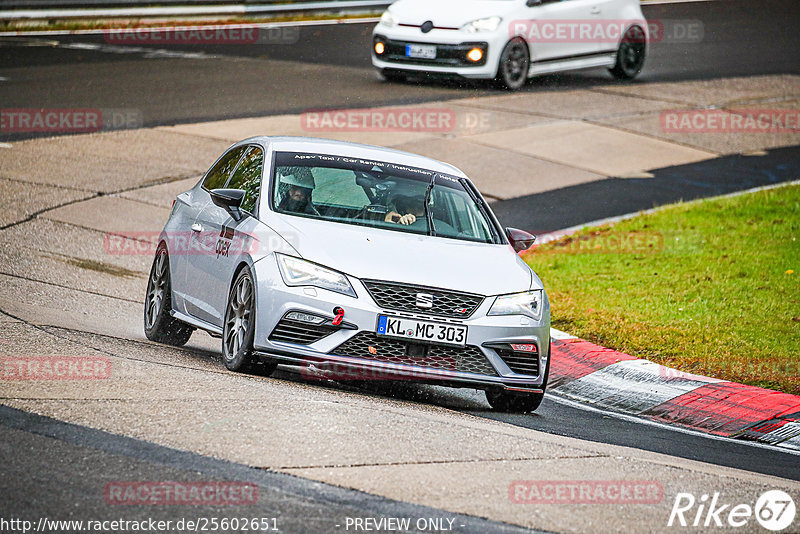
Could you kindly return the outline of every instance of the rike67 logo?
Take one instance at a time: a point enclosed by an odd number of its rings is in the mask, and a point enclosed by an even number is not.
[[[720,493],[716,492],[712,495],[704,494],[698,499],[691,493],[677,493],[668,521],[668,526],[689,527],[730,527],[737,528],[750,525],[753,518],[764,528],[774,532],[780,532],[793,525],[796,513],[796,506],[791,496],[780,490],[769,490],[760,495],[754,506],[746,503],[737,504],[725,503],[720,497]]]

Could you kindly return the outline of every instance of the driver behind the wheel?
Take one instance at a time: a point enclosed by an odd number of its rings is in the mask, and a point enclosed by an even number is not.
[[[391,211],[386,214],[385,221],[406,225],[410,225],[416,222],[417,218],[424,216],[424,197],[420,196],[415,196],[397,195],[394,199],[394,203],[397,211]]]
[[[309,169],[300,167],[292,169],[292,174],[280,174],[280,183],[284,188],[288,187],[282,197],[278,205],[278,209],[289,212],[320,216],[319,212],[313,204],[312,199],[312,193],[315,186],[314,179]]]

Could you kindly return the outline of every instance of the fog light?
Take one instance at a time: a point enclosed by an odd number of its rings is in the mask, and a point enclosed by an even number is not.
[[[385,51],[385,47],[384,43],[380,42],[376,42],[374,47],[375,49],[376,54],[379,55],[383,54]]]
[[[474,48],[469,51],[467,55],[468,59],[469,59],[474,62],[479,62],[483,57],[483,51],[479,48]]]
[[[324,318],[311,314],[300,312],[289,312],[285,317],[286,319],[301,322],[313,324],[322,324],[325,320]]]
[[[518,352],[533,353],[538,353],[536,344],[511,344],[512,351]]]

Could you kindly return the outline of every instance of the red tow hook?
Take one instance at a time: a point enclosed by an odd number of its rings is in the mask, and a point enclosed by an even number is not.
[[[342,323],[344,316],[345,312],[343,308],[339,307],[335,307],[333,311],[335,315],[334,319],[332,321],[332,325],[334,326],[338,326]]]

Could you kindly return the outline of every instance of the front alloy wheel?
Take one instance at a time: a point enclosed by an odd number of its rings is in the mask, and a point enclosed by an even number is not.
[[[487,401],[494,410],[502,412],[517,413],[525,413],[534,412],[540,405],[544,397],[544,392],[548,383],[552,350],[550,345],[548,352],[547,362],[544,373],[541,393],[526,393],[501,390],[486,390],[485,393]]]
[[[523,39],[519,38],[515,38],[506,45],[500,57],[497,76],[497,81],[504,87],[511,90],[518,90],[526,83],[530,64],[530,58],[527,45]]]
[[[255,328],[255,286],[249,268],[244,267],[236,278],[229,295],[224,322],[222,347],[225,366],[230,370],[240,372],[257,372],[265,376],[271,374],[277,366],[275,362],[263,363],[257,356],[253,355],[253,343]]]

